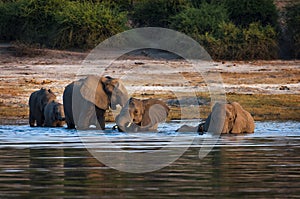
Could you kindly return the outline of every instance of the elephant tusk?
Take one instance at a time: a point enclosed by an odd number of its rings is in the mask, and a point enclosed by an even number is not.
[[[129,128],[131,126],[132,122],[129,122],[127,126],[125,127]]]

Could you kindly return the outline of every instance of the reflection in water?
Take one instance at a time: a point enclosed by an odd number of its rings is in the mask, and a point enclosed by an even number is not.
[[[182,157],[169,166],[154,172],[138,174],[126,173],[111,169],[97,161],[82,145],[75,131],[70,131],[63,129],[48,129],[36,128],[32,129],[24,126],[0,126],[0,198],[32,198],[36,197],[61,198],[135,198],[148,197],[152,198],[189,197],[248,198],[283,198],[300,196],[300,123],[294,123],[279,124],[275,123],[258,123],[257,133],[244,136],[222,136],[211,152],[203,160],[198,158],[199,146],[195,142]],[[271,132],[272,125],[289,127],[291,131],[277,129]],[[127,136],[118,134],[121,143]],[[136,141],[126,139],[126,143],[133,145]],[[164,138],[170,134],[158,135],[158,138]]]

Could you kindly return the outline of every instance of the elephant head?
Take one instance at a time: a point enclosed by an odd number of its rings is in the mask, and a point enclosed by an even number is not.
[[[38,107],[40,107],[40,111],[43,112],[44,112],[44,109],[47,104],[53,100],[57,99],[56,98],[56,95],[53,93],[51,89],[49,89],[41,88],[39,92],[39,95],[37,103]]]
[[[213,108],[212,112],[207,119],[204,125],[204,130],[207,131],[213,120],[216,123],[221,117],[222,114],[225,118],[223,118],[224,122],[221,133],[223,134],[230,133],[253,133],[254,131],[255,126],[254,121],[250,113],[243,109],[240,104],[236,102],[231,102],[233,103],[220,104],[222,103],[216,103]]]
[[[117,116],[116,120],[117,124],[122,131],[151,131],[156,130],[159,122],[163,122],[167,117],[169,112],[169,107],[163,102],[159,100],[155,99],[148,99],[142,100],[134,98],[130,98],[125,107],[121,111],[121,113]]]
[[[50,127],[52,127],[63,126],[65,119],[65,117],[63,105],[53,100],[53,101],[47,104],[44,111],[45,121],[45,126]]]
[[[61,121],[65,121],[65,117],[63,105],[59,103],[56,103],[54,107],[53,105],[53,117],[55,118],[51,118],[54,120],[52,121],[56,120]]]
[[[243,109],[240,104],[236,102],[231,102],[233,103],[228,103],[226,106],[226,115],[224,127],[223,132],[238,133],[253,133],[254,131],[255,126],[254,124],[254,120],[250,113]],[[228,126],[225,125],[228,124]]]
[[[99,108],[105,110],[107,110],[110,106],[112,109],[116,109],[116,105],[118,105],[118,104],[123,107],[126,103],[128,99],[128,94],[126,89],[122,83],[119,79],[112,78],[108,76],[104,77],[92,76],[88,76],[88,77],[84,79],[82,85],[80,89],[80,92],[83,98],[95,105]]]

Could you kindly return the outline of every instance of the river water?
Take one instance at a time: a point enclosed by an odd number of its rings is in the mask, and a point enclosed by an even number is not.
[[[120,171],[109,167],[99,161],[90,153],[85,142],[77,131],[63,128],[31,128],[27,125],[0,125],[0,198],[300,198],[300,122],[256,122],[256,129],[254,134],[231,136],[222,136],[215,140],[211,138],[209,133],[202,135],[196,135],[192,133],[179,134],[174,132],[181,124],[175,121],[160,125],[158,133],[140,134],[130,135],[109,130],[103,133],[96,131],[88,131],[84,133],[89,137],[107,137],[113,142],[131,149],[139,149],[130,154],[152,153],[159,147],[164,146],[166,141],[177,137],[176,146],[186,149],[182,156],[168,165],[153,171],[136,173]],[[205,157],[199,159],[199,151],[203,144],[212,148]],[[112,155],[111,159],[120,164],[125,164],[127,160]],[[187,124],[195,125],[196,121],[187,121]],[[147,137],[146,141],[140,141],[143,136]],[[140,162],[129,162],[134,166]],[[109,129],[114,124],[108,124]],[[189,143],[191,137],[195,138]],[[205,143],[198,140],[205,140]]]

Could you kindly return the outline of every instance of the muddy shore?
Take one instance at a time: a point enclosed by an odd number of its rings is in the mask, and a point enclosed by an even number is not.
[[[218,61],[209,63],[211,73],[220,74],[225,92],[227,100],[240,102],[245,108],[251,112],[256,120],[293,120],[300,121],[300,60],[287,61],[276,60],[274,61],[260,61],[246,62]],[[8,47],[0,49],[0,124],[20,124],[27,123],[28,113],[28,100],[30,93],[42,87],[51,88],[57,95],[57,100],[62,101],[62,94],[65,86],[71,82],[78,79],[84,75],[85,69],[88,65],[85,59],[88,53],[75,52],[51,50],[32,50],[32,52],[20,52],[13,48]],[[191,88],[196,89],[197,95],[202,102],[203,110],[201,117],[205,117],[210,109],[210,98],[205,77],[201,72],[193,70],[191,64],[183,60],[173,59],[144,56],[127,56],[115,61],[108,67],[101,69],[95,69],[89,68],[89,72],[94,71],[120,78],[124,80],[130,94],[137,97],[148,98],[152,98],[157,97],[169,102],[177,97],[168,91],[176,90],[176,92],[185,93]],[[178,110],[174,104],[169,104],[173,111],[170,115],[170,119],[178,119],[179,115]]]

